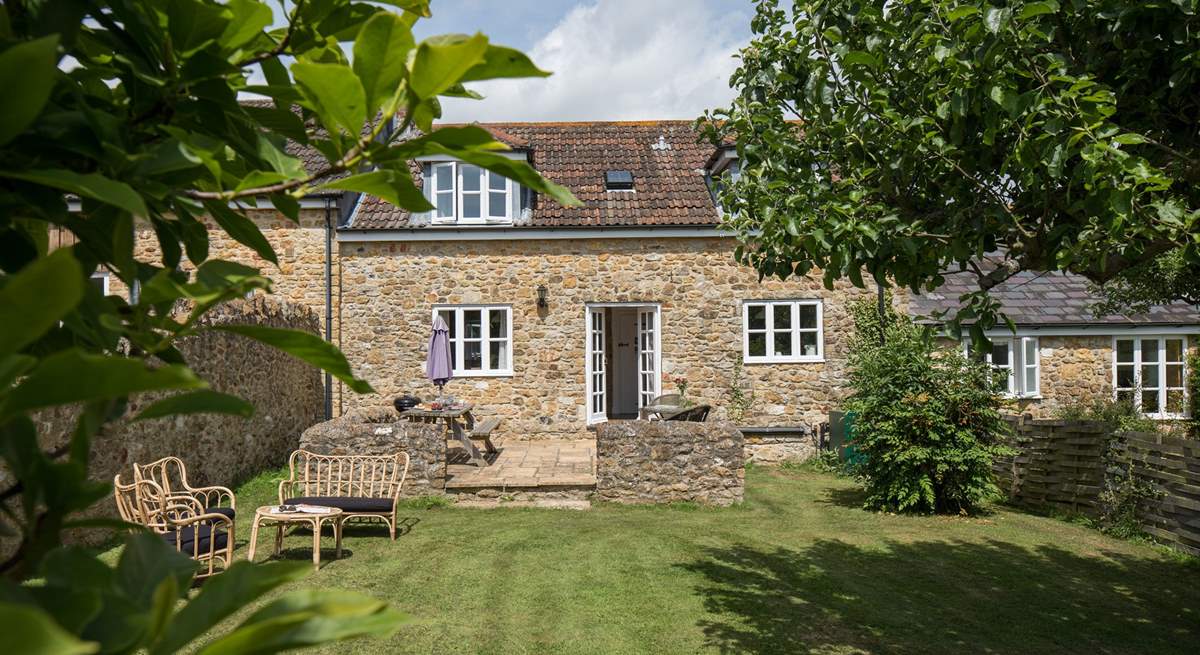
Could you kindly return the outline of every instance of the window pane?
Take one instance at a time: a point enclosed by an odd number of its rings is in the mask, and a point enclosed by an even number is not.
[[[448,191],[453,190],[453,167],[449,165],[434,166],[434,173],[436,180],[435,188],[440,191]]]
[[[1116,376],[1117,374],[1116,387],[1126,389],[1133,388],[1135,384],[1134,366],[1130,365],[1118,365]]]
[[[493,172],[488,172],[489,185],[489,189],[503,191],[507,189],[507,180],[502,176]]]
[[[481,202],[479,194],[464,194],[462,197],[462,216],[465,218],[477,218],[481,217]]]
[[[464,345],[464,370],[482,370],[482,365],[481,342],[466,342]]]
[[[992,365],[999,367],[1006,367],[1010,365],[1009,351],[1009,347],[1007,343],[994,343],[992,347]]]
[[[749,305],[748,310],[748,329],[755,330],[761,330],[766,328],[766,307],[763,305]]]
[[[480,191],[480,168],[472,165],[462,165],[461,169],[462,187],[462,191]]]
[[[791,305],[773,305],[772,307],[774,328],[778,330],[787,330],[791,328]]]
[[[1183,361],[1183,341],[1180,339],[1166,339],[1166,361],[1178,362]]]
[[[1037,343],[1035,339],[1023,339],[1024,353],[1024,360],[1023,364],[1026,366],[1034,366],[1037,362]]]
[[[102,275],[94,275],[89,278],[89,282],[99,291],[103,293],[105,289],[106,277]]]
[[[1133,354],[1134,352],[1133,340],[1128,339],[1117,340],[1117,362],[1133,362],[1134,358]]]
[[[1182,390],[1168,390],[1166,398],[1166,412],[1181,414],[1184,412],[1184,395]]]
[[[464,338],[481,338],[481,310],[476,309],[474,310],[463,310],[464,330]]]
[[[1141,372],[1142,376],[1140,382],[1142,388],[1147,389],[1159,388],[1159,366],[1155,364],[1141,366]]]
[[[774,354],[778,356],[790,356],[792,353],[792,335],[790,332],[774,333]]]
[[[1159,340],[1155,339],[1143,339],[1141,342],[1141,362],[1159,362]]]
[[[748,356],[755,357],[761,357],[766,355],[766,333],[758,332],[749,334],[748,346],[749,348]]]
[[[1120,403],[1133,403],[1133,392],[1130,390],[1122,390],[1117,392],[1117,401]]]
[[[1157,413],[1160,411],[1159,404],[1159,398],[1158,391],[1142,391],[1142,405],[1141,410],[1145,413]]]
[[[817,307],[814,305],[803,304],[799,306],[799,327],[803,329],[813,329],[817,328]]]
[[[1025,369],[1024,392],[1031,394],[1035,393],[1037,390],[1037,369],[1033,367],[1026,367]]]
[[[503,310],[489,310],[489,329],[491,338],[497,338],[506,337],[508,333],[507,326],[507,312]]]
[[[438,314],[446,324],[449,330],[449,335],[452,340],[455,335],[456,323],[453,310],[439,310]]]
[[[817,336],[816,332],[800,332],[801,353],[800,354],[807,357],[814,357],[819,355]]]
[[[1168,364],[1166,367],[1166,387],[1183,387],[1183,364]]]
[[[493,370],[507,369],[507,342],[503,341],[491,341],[489,345],[489,368]]]
[[[438,193],[436,196],[437,217],[442,218],[453,216],[453,193]]]
[[[508,197],[506,193],[502,192],[489,192],[489,207],[488,211],[489,217],[498,217],[502,218],[507,216],[508,210],[507,206],[508,202]]]

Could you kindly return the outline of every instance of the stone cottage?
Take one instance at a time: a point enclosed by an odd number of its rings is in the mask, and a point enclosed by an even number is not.
[[[298,226],[262,204],[252,215],[279,252],[280,270],[270,271],[277,295],[312,306],[324,318],[326,334],[380,393],[362,397],[333,385],[326,392],[331,414],[357,407],[386,405],[403,392],[427,398],[434,393],[422,374],[431,320],[440,314],[451,328],[456,376],[446,391],[502,418],[507,436],[576,436],[598,422],[634,416],[651,399],[685,385],[690,399],[713,405],[716,418],[727,417],[734,388],[754,398],[740,423],[751,426],[793,426],[820,423],[843,395],[852,302],[876,294],[843,282],[825,290],[818,274],[788,281],[764,280],[733,260],[734,238],[720,229],[713,182],[739,171],[735,149],[700,144],[688,121],[510,123],[482,125],[546,177],[571,189],[584,206],[567,209],[512,182],[463,162],[431,159],[413,166],[435,211],[414,216],[378,199],[344,194],[306,198]],[[1188,306],[1161,307],[1145,315],[1093,318],[1085,282],[1068,275],[1022,275],[994,291],[1018,325],[1018,333],[996,332],[991,362],[1009,372],[1009,392],[1024,411],[1040,414],[1087,396],[1128,395],[1147,414],[1167,418],[1186,413],[1186,354],[1200,332],[1200,315]],[[937,293],[896,299],[911,312],[923,314],[952,307],[967,281],[953,279]],[[254,256],[220,236],[212,247],[212,256],[253,262]],[[145,234],[141,246],[153,249],[153,234]]]

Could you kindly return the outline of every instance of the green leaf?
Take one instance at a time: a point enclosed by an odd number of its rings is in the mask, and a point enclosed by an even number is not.
[[[273,15],[269,5],[255,0],[229,0],[227,7],[233,12],[233,18],[219,38],[219,43],[226,48],[231,49],[243,46],[272,24],[273,20]]]
[[[86,283],[80,266],[69,248],[62,248],[30,264],[5,280],[5,284],[0,290],[0,359],[15,352],[34,341],[55,325],[77,305],[83,297]]]
[[[126,597],[141,609],[148,610],[152,607],[156,595],[162,582],[169,577],[175,579],[177,595],[189,588],[193,574],[197,570],[198,564],[166,543],[157,533],[138,533],[127,538],[116,568],[116,584]]]
[[[430,211],[434,208],[425,197],[420,189],[416,187],[407,168],[402,171],[383,169],[346,177],[323,185],[321,189],[335,189],[355,191],[379,197],[399,207],[416,212]]]
[[[115,181],[97,173],[81,174],[65,169],[36,169],[21,171],[0,171],[0,176],[29,182],[58,189],[115,206],[130,212],[137,216],[147,216],[147,210],[142,197],[130,186],[122,182]]]
[[[31,607],[5,602],[0,604],[0,634],[4,635],[5,650],[12,653],[20,653],[24,655],[79,655],[97,652],[98,644],[81,641],[64,630],[44,612]]]
[[[348,66],[338,63],[316,63],[300,61],[291,65],[291,71],[306,101],[306,105],[320,116],[323,124],[331,132],[335,132],[340,128],[357,138],[366,120],[366,101],[363,86],[359,79]]]
[[[377,0],[381,4],[390,5],[419,16],[428,18],[432,15],[430,11],[430,0]]]
[[[864,51],[849,51],[842,56],[841,61],[844,65],[848,66],[859,65],[873,68],[878,64],[877,59],[869,53]]]
[[[254,414],[255,409],[252,404],[236,396],[209,390],[200,390],[169,397],[155,402],[137,415],[134,420],[138,421],[184,414],[208,413],[232,415],[248,418]]]
[[[222,201],[206,201],[204,205],[218,225],[231,237],[240,243],[252,249],[265,260],[278,265],[277,256],[269,242],[252,220],[241,213],[232,209]]]
[[[989,5],[983,10],[983,23],[987,31],[994,34],[1000,31],[1011,16],[1011,9],[994,7]]]
[[[171,364],[150,369],[143,360],[112,356],[87,354],[77,349],[68,349],[47,357],[16,387],[11,391],[0,409],[0,422],[20,413],[35,409],[79,402],[119,398],[134,393],[159,390],[204,388],[207,384],[185,366]]]
[[[417,48],[410,76],[410,88],[417,97],[422,100],[431,98],[459,83],[469,70],[483,62],[488,48],[488,40],[483,34],[469,36],[459,34],[434,37],[425,40]]]
[[[949,12],[947,15],[948,20],[952,21],[956,21],[969,16],[979,13],[979,9],[976,5],[964,4]]]
[[[354,377],[352,370],[344,355],[334,346],[315,335],[304,331],[249,325],[217,325],[210,328],[242,335],[259,341],[276,348],[329,373],[358,393],[369,393],[374,391],[370,384],[364,380]]]
[[[243,561],[236,563],[226,571],[206,582],[199,593],[179,612],[161,640],[150,648],[151,655],[157,655],[176,652],[229,616],[280,585],[302,578],[310,570],[307,564],[295,562],[273,562],[258,564]]]
[[[353,68],[363,86],[367,111],[372,114],[387,102],[397,91],[404,78],[408,54],[416,46],[410,27],[398,16],[389,12],[379,12],[370,18],[359,33],[354,45]]]
[[[58,76],[57,65],[58,34],[53,34],[42,38],[16,44],[0,53],[0,89],[4,90],[0,95],[0,145],[5,145],[32,124],[48,100]]]
[[[467,70],[458,81],[463,82],[500,78],[549,77],[551,73],[538,68],[525,54],[512,48],[489,44],[483,55],[483,61]]]
[[[1017,18],[1023,20],[1040,15],[1057,12],[1059,9],[1059,3],[1053,0],[1046,0],[1048,1],[1032,2],[1028,3],[1022,7],[1021,11],[1017,14]]]
[[[256,653],[270,653],[367,635],[384,636],[392,634],[406,621],[406,617],[379,601],[358,593],[334,590],[303,590],[285,595],[257,612],[231,633],[209,644],[199,651],[200,655],[242,655]]]

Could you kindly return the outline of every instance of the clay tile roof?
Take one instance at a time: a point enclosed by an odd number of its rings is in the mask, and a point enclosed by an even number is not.
[[[545,177],[570,189],[584,206],[567,208],[545,197],[536,197],[529,220],[519,222],[517,226],[540,227],[619,226],[714,226],[719,217],[704,177],[705,164],[714,150],[710,144],[700,143],[690,121],[664,120],[660,121],[605,122],[488,123],[479,125],[513,148],[529,151],[531,164]],[[362,198],[348,229],[381,230],[411,227],[406,212],[376,198]],[[634,191],[606,191],[604,177],[607,170],[628,170],[634,177]]]

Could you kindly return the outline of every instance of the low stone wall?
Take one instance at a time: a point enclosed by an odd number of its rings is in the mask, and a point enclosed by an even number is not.
[[[744,436],[745,459],[749,462],[762,465],[772,465],[784,462],[802,462],[815,455],[818,449],[816,432],[811,426],[797,426],[793,428],[763,428],[743,427],[739,429]]]
[[[320,372],[308,364],[254,340],[227,332],[203,331],[175,342],[190,367],[216,390],[242,397],[257,408],[252,418],[215,414],[182,415],[136,422],[131,418],[165,394],[145,394],[131,398],[125,416],[106,425],[94,439],[89,470],[93,479],[108,482],[119,472],[124,480],[132,479],[131,463],[146,463],[171,454],[186,461],[191,484],[234,486],[267,468],[283,465],[297,445],[302,431],[323,417],[323,388]],[[319,334],[318,316],[309,309],[258,296],[250,299],[232,301],[213,309],[200,321],[200,325],[244,324],[299,329]],[[66,443],[74,427],[79,408],[65,405],[35,414],[41,446],[49,452]],[[106,497],[82,516],[116,517],[115,504]],[[68,535],[70,541],[88,543],[107,537],[105,532],[92,530],[80,535]],[[7,488],[14,481],[0,468],[0,488]]]
[[[401,420],[398,413],[393,408],[365,408],[313,426],[306,430],[300,438],[300,447],[315,453],[342,455],[376,455],[391,454],[401,451],[408,453],[410,460],[406,481],[401,491],[402,496],[417,496],[444,493],[446,474],[447,448],[443,426]]]
[[[603,500],[627,503],[653,503],[690,502],[725,506],[743,501],[744,486],[744,442],[742,434],[733,424],[662,421],[609,421],[596,429],[597,453],[597,496]]]

